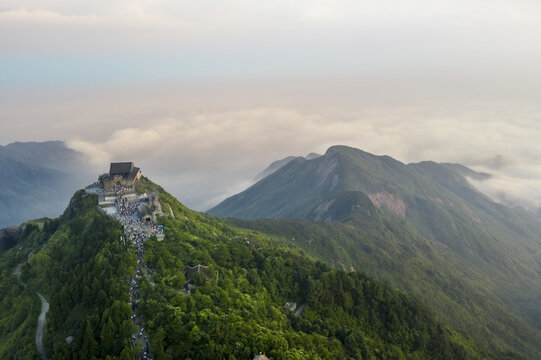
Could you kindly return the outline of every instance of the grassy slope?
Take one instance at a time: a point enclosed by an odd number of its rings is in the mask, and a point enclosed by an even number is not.
[[[49,359],[89,359],[93,356],[104,358],[109,353],[111,359],[122,358],[134,358],[128,340],[133,330],[129,317],[131,313],[128,304],[128,280],[135,267],[135,257],[119,243],[121,232],[120,225],[96,211],[97,199],[78,191],[63,216],[54,220],[45,220],[42,229],[38,226],[28,227],[26,232],[16,246],[0,254],[0,266],[2,270],[1,287],[11,286],[12,291],[3,295],[0,312],[7,314],[0,325],[0,333],[9,332],[15,335],[6,339],[0,352],[0,358],[13,358],[23,351],[25,358],[36,358],[35,340],[36,321],[41,303],[35,293],[38,291],[43,294],[50,304],[47,320],[44,343]],[[17,263],[24,263],[20,278],[28,285],[26,290],[15,286],[16,277],[11,274]],[[75,336],[75,342],[69,346],[64,342],[67,336]],[[16,317],[22,312],[27,318]]]

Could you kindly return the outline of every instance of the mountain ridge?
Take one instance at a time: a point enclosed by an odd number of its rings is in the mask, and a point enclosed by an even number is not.
[[[465,176],[487,177],[459,165],[424,162],[407,165],[388,156],[378,156],[346,146],[332,146],[322,157],[311,161],[290,163],[241,193],[227,199],[209,212],[213,215],[244,218],[244,221],[229,220],[234,224],[250,229],[265,231],[283,236],[292,244],[329,263],[355,267],[407,291],[415,290],[416,296],[428,296],[415,286],[414,277],[421,277],[428,287],[436,291],[440,300],[458,308],[464,299],[457,298],[451,289],[465,285],[467,290],[459,290],[457,294],[477,294],[468,313],[461,315],[462,326],[476,327],[472,314],[477,312],[476,307],[484,306],[501,308],[486,319],[495,318],[504,313],[507,320],[500,319],[512,334],[513,317],[520,317],[525,329],[523,334],[536,333],[530,341],[534,344],[541,328],[540,313],[536,304],[541,292],[541,255],[540,222],[534,215],[496,203],[473,187]],[[419,256],[416,270],[407,272],[401,263],[408,252]],[[319,242],[302,235],[316,231],[321,233]],[[370,251],[377,255],[375,264],[365,256]],[[375,244],[370,238],[379,232],[381,241]],[[494,346],[505,339],[496,337],[492,339]],[[452,321],[448,314],[438,311],[438,315]],[[401,284],[399,278],[404,275],[408,277],[406,284]],[[413,248],[408,239],[420,239]],[[348,254],[355,254],[366,263],[356,260]],[[376,232],[358,232],[363,229],[371,229]],[[492,299],[499,303],[488,306]],[[271,217],[277,220],[260,220]]]
[[[320,154],[314,153],[313,152],[303,157],[301,156],[295,157],[297,156],[289,156],[279,160],[274,161],[269,165],[261,172],[254,177],[254,181],[258,181],[280,169],[282,167],[286,165],[290,162],[296,158],[302,158],[306,160],[312,160],[321,156]]]
[[[491,351],[440,324],[425,307],[409,296],[359,273],[337,271],[294,250],[281,246],[278,240],[263,234],[236,228],[188,209],[157,185],[143,177],[137,187],[137,192],[158,193],[162,206],[171,208],[174,215],[160,217],[166,239],[160,242],[153,236],[144,243],[144,259],[148,273],[136,280],[141,296],[136,302],[142,311],[144,326],[149,335],[148,352],[157,359],[194,358],[200,359],[231,358],[250,358],[262,351],[275,359],[367,358],[496,359],[503,355]],[[97,197],[81,190],[76,193],[60,219],[43,219],[39,224],[28,224],[18,244],[0,255],[0,290],[0,301],[0,335],[10,334],[0,348],[1,357],[21,356],[21,350],[34,357],[36,352],[31,345],[33,331],[31,318],[39,313],[36,296],[32,302],[31,292],[40,290],[50,303],[44,346],[49,357],[56,358],[93,358],[126,359],[135,357],[139,348],[131,346],[132,332],[128,292],[131,275],[140,267],[135,260],[136,248],[122,241],[120,224],[97,210]],[[181,269],[201,263],[211,271],[191,280]],[[285,301],[297,301],[303,306],[298,314],[283,308]],[[18,282],[11,269],[21,267],[20,276],[26,285]],[[186,294],[184,287],[191,283],[193,293]],[[32,308],[31,312],[22,313],[21,305]]]

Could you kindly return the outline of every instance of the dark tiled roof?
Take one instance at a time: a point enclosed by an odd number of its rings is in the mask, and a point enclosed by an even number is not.
[[[109,173],[112,175],[125,175],[127,176],[133,170],[134,166],[133,162],[119,162],[117,163],[111,163],[110,165],[110,169]]]
[[[141,170],[137,167],[133,167],[133,168],[129,174],[128,176],[128,180],[132,180],[133,181],[136,177],[138,173]]]

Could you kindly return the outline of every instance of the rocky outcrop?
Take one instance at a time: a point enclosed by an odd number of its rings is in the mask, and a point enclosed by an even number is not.
[[[314,220],[317,221],[323,220],[330,207],[335,201],[335,199],[332,199],[321,204],[314,210],[315,214]]]
[[[399,215],[405,218],[407,208],[406,203],[401,199],[387,192],[380,192],[376,193],[367,194],[372,203],[377,207],[385,209],[391,212]]]

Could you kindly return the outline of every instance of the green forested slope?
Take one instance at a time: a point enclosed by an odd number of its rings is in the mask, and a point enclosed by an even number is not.
[[[516,213],[494,205],[487,198],[470,196],[477,206],[487,209],[480,217],[484,226],[481,230],[464,217],[459,222],[443,204],[428,204],[433,229],[462,233],[462,237],[450,236],[444,241],[430,230],[419,230],[413,218],[404,218],[375,207],[364,192],[342,191],[330,194],[333,201],[324,209],[334,222],[284,221],[230,222],[226,224],[211,217],[191,211],[144,177],[138,191],[158,191],[165,211],[175,214],[161,219],[166,226],[167,241],[159,243],[153,239],[146,243],[146,259],[152,281],[144,281],[142,306],[155,358],[246,358],[262,351],[274,358],[519,358],[518,353],[533,359],[539,357],[540,334],[511,312],[527,314],[528,306],[535,308],[533,293],[508,295],[513,287],[518,290],[537,281],[535,267],[528,261],[536,261],[535,242],[532,237],[537,225],[525,217],[521,219],[529,225],[512,229],[494,219],[506,217],[515,224]],[[136,263],[132,248],[119,242],[122,232],[120,225],[96,211],[96,198],[78,192],[61,218],[28,225],[18,245],[0,254],[0,358],[37,358],[34,337],[39,304],[36,291],[44,294],[50,304],[45,340],[48,355],[52,358],[132,358],[136,351],[129,347],[132,331],[128,301],[129,279],[135,270]],[[199,288],[186,296],[184,267],[203,264],[209,267],[209,275],[190,279]],[[468,190],[467,186],[456,186],[457,181],[439,185],[438,171],[423,166],[426,177],[432,176],[433,186],[445,186],[452,195]],[[305,306],[299,316],[282,308],[287,300]],[[359,272],[342,272],[311,258],[306,253],[349,271],[354,268]],[[525,262],[516,263],[525,245],[530,245]],[[26,287],[12,273],[22,263],[21,279]],[[504,236],[490,243],[493,231],[501,231]],[[315,216],[316,205],[305,210],[308,217]],[[67,346],[65,338],[72,335],[76,342]],[[468,256],[479,259],[475,264],[467,263]],[[384,281],[387,285],[372,280],[363,273]],[[393,288],[399,288],[420,300],[398,291]],[[501,288],[502,281],[508,281],[507,288]],[[515,310],[501,299],[516,305]]]
[[[1,316],[0,333],[13,335],[3,338],[0,348],[0,358],[10,359],[23,354],[26,359],[38,358],[35,345],[35,334],[40,305],[36,292],[43,294],[50,304],[47,320],[44,342],[49,359],[79,359],[104,358],[109,355],[113,358],[132,359],[134,354],[129,347],[129,338],[134,331],[130,319],[131,311],[128,304],[129,279],[135,266],[135,256],[119,243],[121,232],[120,225],[96,211],[97,201],[96,197],[87,197],[82,190],[75,195],[63,216],[57,220],[45,220],[42,230],[37,226],[30,226],[16,246],[0,255],[0,265],[1,271],[0,287],[12,286],[10,292],[0,292],[0,310]],[[12,274],[17,264],[22,264],[21,280],[27,285],[26,289],[20,284],[16,284],[17,278]],[[75,342],[68,346],[64,340],[69,336],[75,336]]]
[[[458,329],[496,346],[506,344],[526,354],[532,347],[540,351],[538,344],[541,331],[541,227],[539,217],[520,209],[513,209],[494,202],[471,186],[467,177],[483,180],[490,175],[477,173],[460,165],[429,162],[406,165],[387,156],[376,156],[347,146],[332,146],[323,157],[312,160],[295,159],[246,190],[224,201],[209,212],[214,215],[252,219],[272,218],[314,220],[314,223],[299,221],[260,221],[242,226],[287,236],[289,241],[331,264],[349,269],[353,267],[408,291],[424,297],[441,317]]]
[[[157,186],[144,179],[139,189],[160,191],[162,205],[175,214],[161,219],[165,226],[166,240],[158,243],[153,237],[146,243],[145,258],[151,280],[143,279],[141,304],[151,345],[151,353],[157,359],[250,358],[263,351],[273,359],[359,359],[454,359],[501,358],[502,354],[494,352],[439,323],[429,310],[412,297],[359,273],[342,272],[284,246],[283,240],[247,230],[242,230],[189,210]],[[96,198],[78,191],[61,219],[43,221],[43,228],[29,225],[18,245],[0,255],[0,287],[7,291],[0,293],[0,334],[14,334],[2,339],[0,358],[13,358],[24,353],[25,358],[37,358],[34,348],[35,320],[39,311],[38,290],[50,303],[45,340],[48,357],[54,359],[133,359],[134,353],[129,346],[129,337],[134,330],[129,319],[131,313],[128,303],[129,280],[137,265],[132,249],[121,244],[121,226],[95,210]],[[198,286],[190,295],[185,294],[185,265],[208,265],[208,272],[191,278],[190,284]],[[282,308],[286,301],[293,301],[304,308],[298,316]],[[23,262],[21,279],[27,286],[20,285],[12,271]],[[74,335],[75,342],[68,346],[64,339]]]
[[[454,329],[483,343],[496,351],[515,351],[533,359],[538,358],[541,350],[541,338],[539,332],[509,309],[495,293],[495,281],[485,274],[463,263],[453,252],[429,242],[414,231],[410,225],[393,221],[382,214],[378,221],[371,221],[362,226],[355,226],[334,222],[312,222],[304,220],[260,220],[250,221],[227,219],[228,223],[245,228],[279,236],[292,246],[344,270],[353,270],[365,272],[371,276],[415,296],[435,312],[439,319]]]
[[[35,359],[38,355],[36,349],[34,337],[37,319],[40,311],[40,303],[36,294],[26,289],[17,279],[12,273],[16,263],[2,262],[1,266],[0,283],[0,358],[7,359],[19,358],[22,359]]]
[[[432,358],[478,358],[494,356],[481,346],[468,341],[438,324],[428,310],[410,297],[360,274],[334,270],[295,251],[278,246],[275,240],[262,234],[241,231],[210,218],[190,212],[160,189],[147,184],[148,188],[161,193],[162,202],[172,206],[175,218],[167,217],[162,220],[166,227],[166,242],[146,242],[146,262],[153,270],[153,278],[156,285],[146,284],[144,305],[147,318],[154,318],[147,324],[152,337],[152,350],[166,358],[226,358],[232,355],[236,358],[248,358],[261,351],[275,359],[286,358]],[[192,296],[184,295],[182,286],[186,280],[181,275],[185,265],[203,264],[210,267],[208,279],[198,279],[200,286]],[[293,301],[307,306],[299,317],[281,308],[286,301]]]

